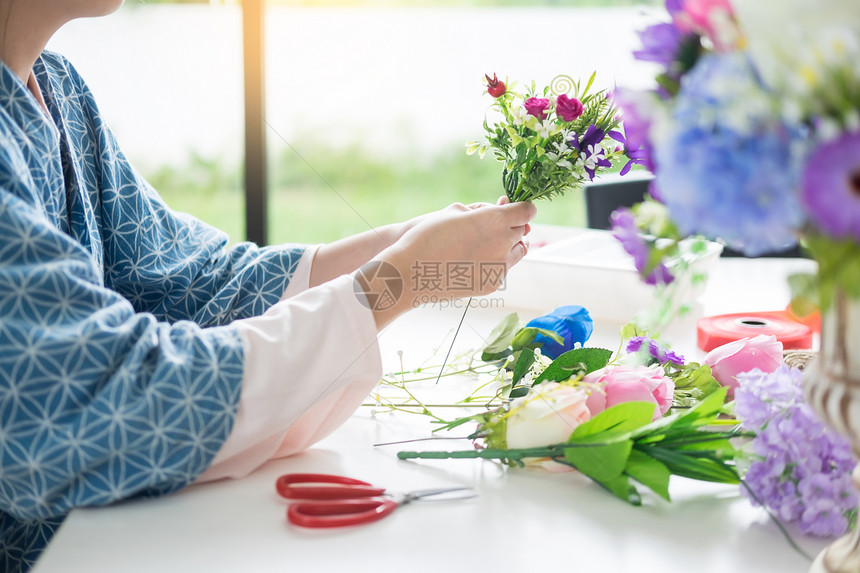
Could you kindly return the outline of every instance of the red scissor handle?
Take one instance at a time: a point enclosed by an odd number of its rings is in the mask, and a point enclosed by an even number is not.
[[[366,482],[348,477],[326,474],[313,474],[295,473],[280,476],[276,482],[276,491],[283,497],[289,499],[336,500],[371,497],[379,496],[385,492],[384,488],[375,487]],[[319,486],[293,484],[337,484]]]
[[[287,510],[287,518],[289,522],[295,525],[308,528],[325,528],[355,525],[368,523],[381,519],[397,508],[398,503],[390,499],[382,498],[373,498],[369,499],[347,499],[318,502],[304,502],[291,504]]]

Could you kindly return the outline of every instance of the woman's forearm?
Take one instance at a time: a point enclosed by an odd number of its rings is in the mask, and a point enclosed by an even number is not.
[[[327,282],[341,275],[353,272],[397,241],[407,229],[408,223],[383,226],[321,246],[316,253],[310,273],[309,287],[313,287]]]

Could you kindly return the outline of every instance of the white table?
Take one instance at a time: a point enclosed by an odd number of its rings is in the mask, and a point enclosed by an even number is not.
[[[246,479],[193,486],[169,497],[125,502],[111,507],[73,511],[37,565],[35,573],[268,572],[404,571],[423,572],[494,570],[498,571],[645,572],[710,572],[802,573],[810,564],[792,550],[763,510],[753,508],[733,486],[714,485],[673,477],[670,489],[672,504],[646,494],[642,508],[625,505],[577,473],[550,474],[534,470],[509,469],[492,462],[473,460],[398,462],[395,453],[401,449],[430,449],[427,443],[374,447],[375,443],[429,436],[430,424],[424,417],[401,413],[376,413],[364,406],[337,432],[300,456],[268,463]],[[480,493],[475,500],[405,506],[387,518],[367,526],[327,531],[304,531],[285,522],[285,502],[276,495],[273,484],[280,474],[301,471],[345,474],[400,491],[428,487],[468,485]],[[721,260],[702,300],[707,314],[784,308],[789,296],[782,280],[788,271],[810,266],[805,260]],[[386,369],[398,369],[398,349],[410,365],[421,362],[457,324],[463,309],[421,308],[399,320],[380,336]],[[456,346],[475,345],[509,309],[470,309]],[[617,348],[618,325],[598,323],[592,344]],[[696,357],[694,331],[682,330],[674,346]],[[790,527],[795,539],[813,556],[826,542],[803,537]],[[445,378],[439,385],[440,397],[458,384]],[[448,449],[468,449],[468,441],[444,442]],[[522,313],[523,319],[540,313],[533,309]]]

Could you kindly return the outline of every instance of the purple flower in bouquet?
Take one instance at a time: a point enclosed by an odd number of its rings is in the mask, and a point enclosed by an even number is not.
[[[650,95],[619,89],[613,93],[613,100],[621,107],[624,128],[625,148],[628,156],[634,163],[642,165],[651,172],[655,173],[655,166],[653,160],[653,150],[649,134],[651,122],[652,107],[647,99]]]
[[[823,232],[834,237],[860,239],[860,132],[847,132],[835,139],[822,144],[815,149],[807,161],[803,172],[802,199],[813,221]]]
[[[584,169],[588,175],[590,181],[593,181],[597,167],[611,167],[611,163],[605,156],[605,150],[599,145],[605,137],[605,132],[601,129],[592,124],[588,128],[580,140],[575,132],[569,143],[571,147],[577,149],[580,153],[580,159],[583,163]]]
[[[587,128],[587,130],[580,140],[576,133],[573,133],[573,137],[569,142],[570,145],[580,151],[589,152],[593,152],[596,147],[602,142],[605,137],[605,132],[593,124]]]
[[[836,433],[823,424],[809,405],[803,401],[800,370],[783,365],[770,374],[755,370],[738,376],[740,385],[736,393],[737,415],[745,428],[757,434],[752,443],[753,461],[744,478],[749,491],[744,491],[755,506],[760,502],[770,508],[783,520],[796,522],[801,532],[825,537],[841,535],[848,529],[850,512],[857,506],[857,495],[851,484],[851,473],[856,465],[848,439]]]
[[[633,165],[645,165],[647,159],[647,155],[645,151],[642,147],[635,149],[630,148],[624,134],[618,131],[614,130],[609,132],[609,136],[623,145],[625,153],[628,158],[628,162],[624,165],[619,174],[620,176],[624,176],[629,172]]]
[[[664,142],[657,148],[657,180],[662,195],[673,219],[683,234],[698,234],[723,240],[731,247],[753,256],[786,248],[796,243],[795,233],[804,221],[796,190],[799,184],[796,151],[801,132],[784,125],[769,111],[762,111],[760,87],[746,58],[740,54],[708,55],[686,76],[672,112],[672,126]],[[747,97],[750,105],[738,106]]]
[[[638,336],[629,338],[625,351],[629,354],[640,352],[643,348],[647,348],[649,357],[659,364],[669,363],[682,368],[685,364],[685,358],[670,350],[662,348],[658,342],[645,336]]]
[[[636,269],[643,277],[646,283],[653,285],[660,283],[669,284],[675,279],[663,262],[659,262],[652,268],[648,267],[650,258],[650,246],[641,235],[632,212],[624,207],[613,212],[610,218],[614,237],[620,241],[625,251],[633,257]]]

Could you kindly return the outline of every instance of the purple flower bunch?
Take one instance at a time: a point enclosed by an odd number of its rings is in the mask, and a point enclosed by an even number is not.
[[[738,375],[739,387],[736,391],[737,416],[744,428],[757,434],[751,445],[753,460],[743,478],[750,491],[742,490],[754,505],[765,504],[783,521],[796,523],[802,533],[823,537],[839,536],[852,528],[856,519],[857,493],[852,487],[851,474],[856,464],[848,439],[836,433],[826,426],[803,399],[801,384],[801,371],[783,364],[773,374],[756,370]]]
[[[646,336],[636,336],[628,339],[625,351],[629,354],[647,352],[650,362],[662,365],[670,364],[675,367],[682,368],[686,363],[685,358],[668,349],[663,347],[656,341]]]

